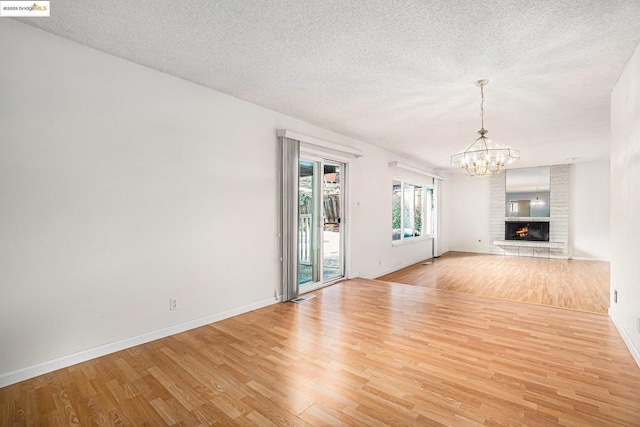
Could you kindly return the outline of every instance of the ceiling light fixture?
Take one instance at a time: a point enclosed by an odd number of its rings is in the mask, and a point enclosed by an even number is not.
[[[533,206],[541,206],[545,205],[545,204],[544,200],[540,200],[539,197],[538,187],[537,189],[536,187],[536,199],[532,201],[531,201],[530,205]]]
[[[481,93],[481,129],[477,132],[481,135],[474,142],[463,151],[451,156],[451,164],[458,167],[461,167],[467,176],[487,176],[499,174],[505,165],[520,159],[520,152],[511,148],[496,141],[490,139],[485,136],[488,132],[484,127],[484,87],[488,84],[489,80],[483,79],[475,82],[476,86],[480,87]]]

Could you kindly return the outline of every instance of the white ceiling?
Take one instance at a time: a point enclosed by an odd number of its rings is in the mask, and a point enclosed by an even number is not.
[[[553,1],[493,0],[392,1],[370,0],[274,0],[88,1],[57,0],[51,3],[51,18],[21,19],[26,23],[100,50],[179,77],[443,168],[449,167],[449,156],[474,141],[479,126],[479,90],[472,82],[483,77],[491,81],[485,92],[485,124],[490,137],[520,150],[522,159],[513,167],[565,163],[570,156],[585,161],[608,158],[610,92],[640,39],[640,0],[557,0]]]

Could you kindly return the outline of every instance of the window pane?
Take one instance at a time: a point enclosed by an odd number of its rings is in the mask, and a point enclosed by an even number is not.
[[[414,187],[413,185],[404,183],[404,203],[403,222],[404,232],[403,236],[406,238],[409,237],[413,237],[415,234],[414,230],[415,226],[415,208]]]
[[[424,191],[423,187],[416,186],[414,193],[414,222],[415,220],[414,235],[417,236],[421,236],[423,229],[423,191]]]
[[[433,216],[434,210],[433,189],[425,189],[426,198],[425,205],[425,210],[424,214],[426,234],[430,235],[434,233],[434,226],[433,222],[434,214]]]
[[[317,235],[314,231],[314,206],[317,196],[317,192],[314,180],[318,173],[319,163],[308,160],[300,159],[299,168],[299,221],[298,240],[299,262],[299,284],[302,285],[309,283],[317,282],[319,278],[319,264],[317,258]]]
[[[397,181],[393,181],[392,194],[392,241],[401,240],[401,210],[402,200],[401,183]]]

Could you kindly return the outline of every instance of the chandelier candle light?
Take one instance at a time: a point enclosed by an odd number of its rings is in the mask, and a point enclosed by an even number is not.
[[[488,84],[489,80],[483,79],[475,82],[476,86],[480,87],[481,93],[481,129],[477,132],[481,135],[474,142],[463,151],[451,156],[451,164],[457,167],[461,167],[467,176],[488,176],[498,174],[502,171],[505,165],[520,159],[520,152],[511,148],[496,141],[490,139],[485,136],[488,132],[484,127],[484,87]]]

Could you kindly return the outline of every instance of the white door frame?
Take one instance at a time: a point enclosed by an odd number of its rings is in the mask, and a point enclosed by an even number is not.
[[[347,231],[348,227],[348,171],[349,159],[335,158],[340,156],[323,155],[315,150],[311,153],[307,150],[301,147],[300,154],[300,161],[306,160],[320,163],[320,177],[321,181],[319,197],[320,201],[318,211],[313,213],[319,219],[314,226],[314,233],[319,237],[318,272],[319,281],[304,284],[299,284],[299,294],[304,294],[335,283],[348,277],[347,273],[348,259],[347,245],[348,239]],[[322,229],[324,222],[323,206],[324,200],[324,179],[323,181],[324,166],[326,163],[339,165],[341,169],[340,218],[341,216],[340,229],[340,259],[342,266],[342,275],[327,281],[323,281],[324,259],[324,244],[322,234]]]

